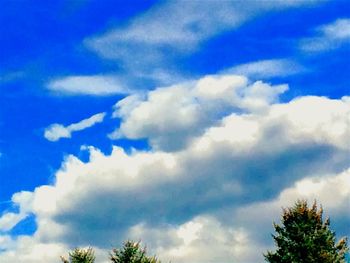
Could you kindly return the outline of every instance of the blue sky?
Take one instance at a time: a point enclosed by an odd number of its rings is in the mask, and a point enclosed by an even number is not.
[[[262,253],[272,247],[271,221],[278,221],[281,207],[290,205],[299,198],[320,200],[339,235],[349,235],[350,205],[350,118],[349,56],[350,48],[350,7],[347,1],[142,1],[0,1],[0,51],[0,261],[12,263],[15,252],[17,262],[56,262],[59,255],[76,246],[94,245],[99,262],[105,262],[105,250],[127,238],[142,239],[154,253],[173,262],[263,262]]]

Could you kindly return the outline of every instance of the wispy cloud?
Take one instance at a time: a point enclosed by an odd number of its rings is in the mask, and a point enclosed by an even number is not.
[[[256,61],[239,65],[225,70],[224,73],[229,73],[243,75],[247,76],[254,79],[263,79],[275,77],[282,77],[297,74],[305,71],[305,68],[298,63],[292,60],[286,59],[272,59],[266,60]]]
[[[21,71],[15,71],[13,72],[6,73],[4,74],[0,74],[0,84],[6,83],[20,79],[24,77],[25,76],[25,72]]]
[[[350,19],[344,18],[342,19],[338,19],[332,23],[320,26],[316,30],[316,34],[312,37],[306,38],[301,41],[300,46],[301,49],[306,52],[320,52],[329,50],[333,50],[341,47],[344,45],[350,44]]]
[[[5,232],[10,230],[15,226],[21,221],[27,217],[32,209],[31,205],[33,196],[31,192],[27,192],[23,191],[15,194],[12,197],[12,202],[15,206],[19,207],[19,212],[17,213],[9,212],[4,214],[0,216],[0,232],[3,231]]]
[[[99,36],[91,37],[85,40],[86,45],[104,58],[113,59],[119,61],[126,72],[132,75],[139,76],[147,76],[153,79],[160,72],[166,75],[170,72],[174,73],[179,70],[173,64],[177,59],[186,56],[200,49],[201,44],[216,36],[228,31],[235,29],[248,20],[264,12],[273,11],[312,3],[308,1],[248,1],[243,5],[238,1],[191,1],[181,0],[179,1],[168,1],[158,6],[153,7],[146,13],[130,21],[126,26],[113,29]]]
[[[72,133],[78,131],[80,131],[93,126],[98,123],[102,122],[106,114],[107,113],[100,113],[92,116],[77,123],[74,123],[70,125],[66,126],[59,124],[53,124],[49,126],[49,127],[45,129],[44,136],[47,140],[52,141],[57,141],[62,138],[70,138]]]
[[[120,80],[116,77],[99,75],[93,76],[71,76],[58,79],[50,81],[47,85],[47,88],[52,91],[62,94],[73,95],[88,95],[103,96],[117,94],[124,94],[128,93],[127,89],[122,85]]]

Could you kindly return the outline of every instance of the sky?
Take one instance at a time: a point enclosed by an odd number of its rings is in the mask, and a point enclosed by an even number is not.
[[[350,236],[350,86],[350,6],[346,0],[330,1],[307,0],[239,1],[213,0],[145,1],[95,0],[47,1],[30,0],[24,1],[0,0],[0,184],[0,263],[55,263],[72,248],[91,246],[95,249],[97,263],[108,263],[108,251],[121,245],[125,239],[142,240],[150,254],[155,254],[164,261],[192,263],[221,262],[249,263],[264,262],[263,253],[274,248],[272,222],[279,222],[283,207],[292,206],[297,199],[317,200],[331,220],[331,228],[336,231],[337,237]]]

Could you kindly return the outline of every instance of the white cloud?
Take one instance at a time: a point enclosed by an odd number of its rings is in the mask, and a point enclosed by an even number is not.
[[[67,157],[55,175],[54,184],[37,187],[31,194],[30,202],[21,201],[23,211],[34,214],[38,227],[33,237],[20,237],[15,243],[3,236],[5,251],[0,253],[0,262],[11,263],[16,254],[18,263],[27,262],[46,263],[57,262],[59,254],[71,247],[93,245],[100,253],[128,238],[141,239],[149,246],[150,252],[175,262],[231,262],[234,258],[237,263],[256,262],[263,259],[261,254],[271,243],[268,226],[280,212],[280,205],[302,196],[320,199],[338,218],[348,218],[350,144],[350,98],[334,99],[312,96],[296,98],[289,102],[279,103],[278,96],[287,86],[272,86],[258,81],[251,84],[245,77],[229,75],[206,76],[199,80],[151,91],[143,97],[131,96],[120,102],[115,114],[125,123],[132,118],[134,122],[129,128],[149,126],[159,133],[142,133],[146,138],[164,142],[171,139],[171,131],[191,134],[189,141],[179,149],[164,151],[158,146],[148,151],[133,151],[129,154],[116,146],[109,155],[89,146],[90,159],[84,162],[73,156]],[[203,113],[216,113],[208,119]],[[97,263],[104,262],[105,258],[101,257]],[[329,192],[336,193],[330,197]]]
[[[323,25],[317,28],[315,36],[308,38],[303,39],[300,44],[301,49],[306,52],[318,52],[337,49],[345,45],[350,43],[350,19],[345,18],[339,19],[329,24]]]
[[[12,203],[19,209],[18,213],[8,212],[1,215],[0,220],[0,231],[6,231],[10,230],[15,226],[21,221],[27,217],[32,209],[31,205],[33,196],[31,192],[27,192],[23,191],[24,192],[19,192],[13,195],[12,198]]]
[[[85,44],[104,58],[113,59],[121,63],[123,69],[129,74],[137,78],[145,78],[156,80],[157,84],[168,84],[175,83],[171,79],[157,76],[163,76],[174,75],[178,70],[173,61],[199,50],[201,44],[216,36],[236,28],[248,20],[262,13],[311,4],[316,1],[260,1],[249,1],[243,5],[237,1],[203,1],[205,2],[180,0],[181,1],[167,1],[153,7],[147,12],[129,21],[125,26],[112,29],[104,34],[86,39]]]
[[[56,243],[43,243],[37,242],[36,238],[26,237],[20,237],[13,241],[10,237],[6,242],[6,246],[11,243],[16,243],[15,250],[6,250],[0,254],[0,258],[1,262],[7,263],[18,262],[34,263],[41,262],[59,262],[59,256],[65,254],[67,250],[64,244]]]
[[[244,75],[256,79],[263,79],[275,77],[280,77],[292,75],[297,74],[305,70],[301,65],[294,61],[286,59],[271,59],[269,60],[263,60],[239,65],[231,68],[224,71],[227,75],[229,73],[233,74]]]
[[[220,4],[212,2],[207,2],[203,4],[199,4],[195,2],[182,1],[176,2],[169,2],[153,8],[147,13],[133,20],[124,28],[116,29],[101,36],[87,40],[87,44],[97,51],[103,56],[109,58],[122,58],[130,52],[131,46],[139,51],[140,45],[143,45],[147,49],[151,46],[156,47],[169,46],[175,49],[184,51],[193,49],[203,40],[226,29],[238,26],[241,22],[245,18],[246,14],[242,14],[237,10],[235,10],[235,4],[227,1]],[[150,54],[149,59],[156,59],[160,50],[155,50],[156,52]],[[208,15],[211,11],[211,16]],[[127,44],[131,45],[129,48]]]
[[[127,54],[129,48],[140,47],[137,45],[151,45],[155,47],[167,46],[184,51],[196,48],[199,43],[215,35],[237,27],[250,18],[262,12],[287,8],[306,4],[310,4],[310,1],[277,1],[273,3],[267,2],[249,2],[244,8],[238,3],[234,1],[227,1],[219,3],[210,1],[202,3],[194,1],[179,1],[175,2],[169,1],[158,6],[151,8],[150,11],[132,20],[126,27],[113,30],[102,36],[87,40],[87,44],[105,57],[114,58],[120,58]],[[133,46],[127,48],[126,43]]]
[[[130,229],[129,236],[135,239],[142,237],[143,241],[153,248],[152,251],[164,261],[196,263],[203,262],[255,262],[256,256],[252,251],[256,249],[255,245],[245,229],[227,225],[223,225],[219,220],[211,216],[199,216],[178,226],[168,226],[160,228],[153,228],[149,226],[141,224],[135,226]]]
[[[267,201],[253,203],[236,209],[224,211],[221,215],[224,221],[232,220],[240,227],[249,226],[248,233],[254,235],[257,243],[266,244],[266,239],[270,238],[265,234],[273,231],[272,225],[272,221],[279,223],[282,208],[293,206],[297,199],[306,199],[310,205],[316,200],[318,205],[322,205],[325,217],[330,216],[331,220],[331,227],[342,231],[336,236],[339,238],[344,235],[349,235],[350,231],[346,228],[342,228],[342,225],[350,220],[350,215],[349,211],[350,207],[350,168],[337,174],[329,174],[325,176],[316,175],[304,178],[296,182],[291,186],[283,191],[274,199]],[[261,229],[266,229],[262,233]]]
[[[350,142],[349,138],[350,134],[350,113],[349,108],[350,104],[348,98],[344,97],[340,100],[331,100],[324,97],[309,96],[307,97],[297,98],[288,105],[279,105],[273,106],[270,115],[272,119],[276,118],[279,119],[282,115],[286,123],[286,135],[288,139],[294,141],[307,140],[311,140],[317,143],[330,143],[344,149],[350,149]]]
[[[130,96],[118,102],[115,106],[114,116],[122,119],[122,123],[118,129],[109,136],[113,139],[124,137],[132,139],[148,138],[152,146],[156,149],[169,150],[180,149],[184,147],[196,136],[200,134],[208,127],[214,124],[224,115],[234,110],[247,112],[252,111],[256,112],[265,110],[272,103],[278,101],[278,95],[288,89],[287,85],[272,86],[263,82],[259,81],[251,83],[243,76],[230,75],[210,75],[202,78],[196,81],[188,82],[164,88],[159,88],[149,92],[144,96]]]
[[[53,124],[49,126],[49,127],[45,129],[44,136],[47,140],[52,141],[57,141],[62,138],[71,138],[71,134],[74,132],[83,130],[90,127],[94,126],[95,124],[103,122],[104,116],[105,118],[106,113],[99,113],[92,116],[77,123],[74,123],[67,126],[64,126],[60,124]]]
[[[0,251],[3,250],[9,250],[14,249],[16,248],[16,244],[15,239],[14,241],[10,235],[1,235],[0,233]]]
[[[28,216],[26,214],[18,213],[20,214],[9,212],[4,214],[0,217],[0,230],[3,231],[7,231],[11,229],[21,221]]]
[[[336,225],[337,221],[345,220],[345,222],[350,219],[349,209],[350,187],[350,170],[346,170],[342,173],[320,177],[305,178],[298,181],[292,186],[284,190],[274,200],[263,202],[258,202],[231,209],[220,209],[216,216],[208,215],[197,216],[179,225],[173,224],[156,225],[141,223],[130,226],[125,237],[135,240],[142,240],[147,246],[149,255],[155,254],[164,261],[197,263],[198,262],[214,262],[212,261],[247,263],[261,261],[263,253],[272,248],[272,240],[270,234],[273,230],[272,221],[278,222],[283,207],[291,206],[298,199],[302,198],[308,200],[310,204],[316,199],[325,208],[325,216],[331,215],[332,228]],[[10,250],[16,249],[22,253],[6,252],[0,255],[1,262],[10,262],[17,255],[17,262],[25,262],[29,259],[39,262],[57,262],[59,255],[66,255],[69,247],[61,243],[53,243],[45,244],[37,235],[33,238],[23,237],[16,242],[8,236],[2,236],[0,240],[0,247]],[[107,262],[108,248],[103,249],[96,247],[98,263]],[[48,226],[47,232],[54,230]],[[39,261],[45,257],[47,261]]]
[[[71,95],[88,95],[103,96],[117,94],[127,94],[128,90],[124,87],[119,79],[115,77],[109,76],[101,76],[97,75],[95,76],[71,76],[59,79],[53,80],[47,84],[47,88],[52,91],[64,94]]]

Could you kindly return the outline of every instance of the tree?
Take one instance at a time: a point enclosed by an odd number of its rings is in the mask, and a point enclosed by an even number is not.
[[[160,261],[154,257],[150,257],[146,255],[146,248],[141,248],[140,243],[141,242],[137,242],[127,241],[124,244],[122,249],[113,249],[111,254],[110,252],[110,260],[114,263],[160,263]]]
[[[308,207],[307,201],[303,200],[298,200],[293,207],[287,209],[283,209],[283,214],[281,220],[282,225],[274,224],[276,235],[272,235],[277,247],[275,252],[268,251],[264,256],[266,261],[273,263],[345,263],[345,255],[348,249],[346,237],[336,243],[335,232],[330,230],[330,222],[329,218],[323,220],[322,216],[323,212],[322,207],[318,208],[315,201],[312,207]]]
[[[66,258],[62,257],[61,258],[62,262],[65,263],[94,263],[95,259],[94,252],[92,248],[85,249],[77,248],[70,252],[69,255],[69,262]]]

